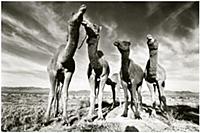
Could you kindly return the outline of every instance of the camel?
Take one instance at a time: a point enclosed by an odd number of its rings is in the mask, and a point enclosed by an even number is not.
[[[72,77],[75,70],[75,62],[73,58],[74,55],[77,48],[79,37],[79,29],[83,19],[83,16],[86,11],[86,7],[85,5],[81,5],[77,13],[73,13],[72,16],[68,22],[69,23],[68,28],[68,34],[67,43],[68,44],[59,46],[56,52],[52,58],[51,59],[47,67],[47,69],[49,76],[50,84],[50,88],[48,100],[48,104],[47,109],[45,115],[45,122],[46,124],[49,120],[51,109],[53,105],[53,103],[54,99],[56,104],[56,110],[55,115],[56,117],[58,113],[59,101],[59,95],[62,91],[62,100],[63,112],[62,114],[63,120],[68,124],[67,111],[68,91],[70,82]]]
[[[151,34],[147,35],[147,43],[149,50],[149,59],[147,63],[144,75],[146,82],[151,94],[152,102],[153,109],[157,108],[156,107],[156,101],[155,97],[156,93],[156,89],[157,87],[159,97],[160,105],[161,107],[163,102],[163,108],[164,110],[167,109],[166,98],[164,94],[164,90],[166,77],[166,72],[164,68],[159,64],[158,65],[157,59],[158,53],[157,55],[158,49],[158,43],[156,39],[151,35],[149,35]],[[153,110],[152,114],[152,115],[156,115],[155,110]]]
[[[120,72],[121,84],[124,90],[125,102],[125,107],[122,115],[123,117],[127,117],[128,107],[128,91],[127,91],[128,89],[131,95],[131,108],[134,113],[136,119],[141,119],[139,112],[139,110],[141,102],[141,88],[143,80],[143,71],[141,67],[133,62],[134,61],[129,58],[130,48],[131,43],[128,41],[115,41],[114,44],[114,46],[116,46],[121,54],[121,67]],[[135,105],[135,110],[134,112],[133,105]]]
[[[87,20],[86,20],[82,22],[82,24],[85,28],[86,33],[88,37],[87,36],[88,51],[88,55],[90,63],[89,62],[88,73],[88,78],[91,89],[90,94],[90,107],[88,115],[86,119],[86,120],[91,121],[94,113],[95,105],[95,100],[97,97],[98,101],[98,116],[97,120],[104,120],[102,110],[102,104],[103,92],[105,84],[111,85],[112,90],[113,94],[113,98],[112,109],[115,105],[115,85],[116,85],[112,80],[108,78],[110,71],[109,65],[107,61],[104,59],[104,55],[102,51],[98,50],[98,42],[100,37],[99,33],[100,34],[101,27],[95,24],[93,24]]]

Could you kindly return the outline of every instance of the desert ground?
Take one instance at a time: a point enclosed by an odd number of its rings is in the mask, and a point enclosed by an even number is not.
[[[110,92],[104,92],[103,103],[103,112],[105,119],[104,121],[96,121],[97,115],[94,115],[93,122],[87,122],[83,120],[87,115],[89,108],[89,91],[70,91],[69,96],[68,112],[70,123],[71,124],[67,126],[62,124],[60,116],[56,118],[52,118],[48,124],[43,124],[43,116],[47,106],[48,96],[48,89],[29,87],[17,87],[19,88],[2,87],[1,94],[1,131],[40,131],[45,132],[50,131],[61,132],[59,131],[86,132],[129,132],[140,132],[138,131],[147,132],[199,132],[199,93],[188,92],[184,91],[182,92],[178,92],[166,91],[167,103],[169,107],[169,110],[165,116],[159,110],[156,110],[156,116],[150,118],[149,111],[151,110],[150,101],[151,101],[149,92],[147,91],[142,92],[143,100],[143,105],[141,110],[141,114],[142,120],[135,119],[131,110],[129,108],[128,117],[121,117],[123,106],[117,106],[113,109],[110,109],[112,100],[112,96]],[[118,96],[123,97],[123,94]]]

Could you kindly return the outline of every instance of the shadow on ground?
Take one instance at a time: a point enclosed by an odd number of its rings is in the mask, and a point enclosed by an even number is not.
[[[199,106],[195,108],[193,107],[191,107],[187,105],[176,105],[174,106],[169,106],[169,108],[172,112],[172,114],[175,119],[182,120],[192,121],[194,123],[199,125]]]
[[[167,113],[171,115],[174,119],[181,120],[191,121],[196,124],[199,125],[199,106],[196,107],[196,108],[186,105],[175,105],[171,106],[168,106],[168,110]],[[150,114],[151,114],[152,108],[151,106],[144,104],[142,105],[146,112]],[[156,114],[158,114],[166,118],[168,118],[158,109],[156,109]]]

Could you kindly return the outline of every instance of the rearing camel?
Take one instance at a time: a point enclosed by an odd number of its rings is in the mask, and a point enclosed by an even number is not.
[[[73,58],[74,55],[77,48],[79,37],[79,29],[83,19],[83,15],[86,11],[86,6],[82,4],[77,13],[74,13],[68,22],[69,22],[68,29],[68,36],[67,43],[66,45],[62,45],[58,48],[56,53],[55,54],[51,59],[48,65],[47,70],[49,75],[50,83],[51,84],[49,93],[48,102],[48,106],[45,115],[45,122],[48,122],[49,120],[51,110],[54,99],[55,99],[57,105],[56,107],[56,111],[55,116],[57,115],[58,111],[59,102],[59,98],[58,94],[62,92],[63,113],[63,118],[66,123],[67,121],[67,111],[68,91],[69,85],[73,74],[75,70],[75,62]]]
[[[99,98],[98,99],[98,120],[103,120],[102,108],[102,104],[103,92],[105,84],[111,85],[113,94],[113,106],[112,104],[113,108],[115,104],[115,83],[111,81],[108,77],[110,72],[110,70],[108,62],[104,59],[103,55],[104,55],[102,51],[98,50],[98,42],[100,37],[99,33],[100,34],[101,27],[95,24],[93,24],[88,21],[83,21],[82,25],[85,27],[86,33],[88,37],[87,39],[88,49],[88,54],[90,63],[89,64],[88,73],[88,77],[91,89],[90,94],[90,106],[89,113],[87,117],[87,120],[91,121],[92,116],[94,112],[95,104],[95,97]]]
[[[164,110],[167,109],[166,98],[164,95],[164,91],[166,76],[166,72],[164,68],[159,64],[158,63],[157,59],[158,55],[157,53],[158,51],[158,43],[156,39],[154,39],[152,35],[147,35],[147,43],[149,50],[149,59],[147,63],[144,75],[144,77],[146,81],[148,87],[150,91],[152,99],[152,103],[153,107],[155,109],[156,105],[156,101],[155,97],[156,93],[156,87],[158,91],[160,104],[160,105],[162,109],[162,102],[163,104]],[[156,110],[153,110],[152,114],[155,115],[155,111]]]
[[[134,61],[129,58],[130,48],[131,43],[128,41],[115,41],[114,44],[114,46],[116,46],[121,54],[121,71],[120,69],[121,84],[124,90],[125,102],[125,107],[122,116],[127,117],[128,107],[128,93],[127,89],[128,89],[131,95],[131,108],[135,115],[136,120],[137,118],[139,119],[141,118],[139,112],[139,110],[141,102],[142,98],[141,100],[140,90],[142,85],[143,77],[143,71],[141,67],[133,62]],[[134,112],[133,105],[135,105],[135,110]]]

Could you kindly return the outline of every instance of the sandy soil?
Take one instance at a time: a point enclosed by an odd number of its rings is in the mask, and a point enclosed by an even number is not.
[[[111,98],[111,94],[105,94],[104,97],[103,108],[103,112],[105,119],[104,121],[96,121],[97,114],[94,115],[93,122],[86,122],[84,119],[87,115],[89,108],[89,98],[82,94],[76,96],[77,92],[70,95],[69,106],[68,114],[69,114],[70,125],[63,125],[61,117],[55,118],[52,117],[49,123],[45,125],[43,122],[43,116],[46,108],[47,100],[47,94],[15,93],[6,93],[2,93],[2,104],[1,131],[40,131],[44,132],[53,131],[57,132],[64,131],[76,131],[81,132],[85,131],[90,132],[123,132],[128,131],[135,132],[139,131],[146,132],[189,132],[199,132],[199,108],[198,95],[191,95],[191,92],[180,96],[178,93],[174,93],[167,96],[167,102],[169,106],[169,110],[167,114],[163,116],[162,115],[159,110],[156,111],[157,115],[151,118],[148,111],[151,110],[150,101],[150,96],[144,92],[143,96],[144,102],[141,112],[142,119],[140,120],[135,119],[133,113],[130,108],[128,112],[128,117],[121,117],[123,106],[117,106],[113,109],[110,109],[112,99]]]

